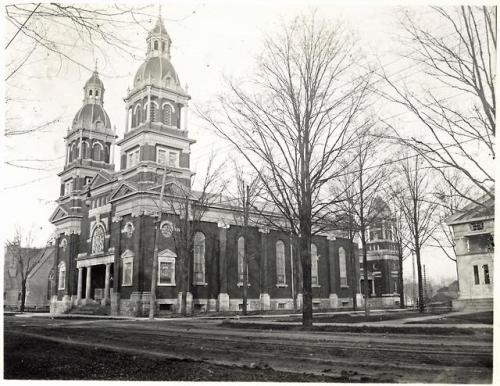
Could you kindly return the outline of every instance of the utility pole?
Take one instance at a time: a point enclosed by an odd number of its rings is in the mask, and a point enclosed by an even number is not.
[[[153,321],[156,307],[156,292],[158,264],[158,243],[160,235],[163,210],[163,200],[165,183],[167,172],[167,164],[169,158],[165,157],[164,173],[163,173],[161,189],[160,194],[160,198],[159,213],[157,217],[157,223],[154,242],[154,249],[152,266],[151,285],[150,305],[149,314],[149,319]]]

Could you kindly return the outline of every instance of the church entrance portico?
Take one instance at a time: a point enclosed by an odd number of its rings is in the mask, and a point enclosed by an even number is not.
[[[113,276],[113,265],[114,255],[106,255],[108,256],[92,257],[88,257],[80,258],[77,262],[78,277],[77,292],[77,304],[86,304],[99,303],[103,305],[106,305],[110,303],[110,291],[112,287],[111,281]]]

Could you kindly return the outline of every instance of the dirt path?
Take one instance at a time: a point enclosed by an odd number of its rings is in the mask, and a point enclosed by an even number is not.
[[[422,335],[325,333],[314,332],[266,331],[227,329],[220,326],[218,322],[200,321],[172,323],[94,320],[90,321],[62,320],[50,320],[8,318],[5,323],[6,333],[33,334],[37,337],[88,347],[94,347],[132,354],[181,359],[190,359],[212,364],[255,367],[263,369],[271,368],[278,371],[297,374],[328,375],[334,380],[339,378],[355,381],[471,383],[491,382],[492,370],[492,335],[456,336],[451,337],[436,335],[430,337]]]

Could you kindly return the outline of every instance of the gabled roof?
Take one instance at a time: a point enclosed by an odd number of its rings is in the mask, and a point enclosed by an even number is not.
[[[117,199],[125,196],[138,191],[138,188],[133,184],[128,181],[124,181],[111,193],[110,200],[110,201],[115,200]]]
[[[49,220],[52,224],[53,223],[64,218],[68,216],[70,211],[67,205],[65,204],[58,204],[57,208],[56,208],[51,216],[50,216]]]
[[[91,189],[96,188],[114,180],[115,178],[109,173],[104,170],[100,170],[94,177],[91,182],[90,185]]]
[[[446,219],[445,218],[445,223],[449,225],[471,222],[476,220],[493,219],[494,217],[495,207],[495,203],[494,198],[490,197],[489,195],[485,194],[479,198],[477,203],[475,202],[470,203],[460,210]]]

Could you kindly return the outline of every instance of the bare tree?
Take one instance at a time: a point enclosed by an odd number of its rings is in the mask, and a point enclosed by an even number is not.
[[[461,6],[450,8],[432,7],[432,14],[420,23],[408,12],[403,16],[402,24],[409,38],[408,45],[415,49],[407,56],[418,65],[431,82],[419,82],[410,86],[402,84],[383,74],[390,90],[385,96],[409,110],[425,130],[427,138],[408,137],[395,129],[400,140],[415,152],[432,167],[453,187],[452,181],[448,180],[449,170],[456,170],[471,184],[493,198],[494,170],[496,124],[496,98],[495,94],[496,76],[496,46],[497,42],[496,7]],[[473,197],[454,186],[454,193],[475,202]],[[441,26],[436,32],[435,25]]]
[[[418,289],[419,311],[424,312],[424,298],[421,261],[421,249],[427,242],[432,235],[437,225],[435,217],[435,212],[437,208],[437,204],[433,198],[433,188],[431,184],[432,178],[429,168],[424,168],[422,159],[418,155],[413,157],[407,157],[398,167],[399,180],[391,188],[393,198],[402,212],[406,226],[410,236],[408,239],[408,246],[416,254],[418,282]]]
[[[235,223],[241,226],[241,234],[244,240],[244,249],[242,259],[243,265],[242,269],[243,283],[243,314],[246,315],[248,306],[248,269],[249,261],[255,260],[256,257],[253,251],[250,251],[248,247],[249,241],[249,235],[248,228],[250,224],[255,225],[256,223],[250,216],[254,214],[261,218],[261,210],[256,211],[257,198],[259,197],[261,186],[258,174],[250,175],[235,163],[236,184],[236,196],[228,202],[235,203],[237,205],[231,205]]]
[[[326,229],[330,199],[327,189],[328,182],[338,174],[338,160],[350,141],[350,131],[363,108],[368,82],[367,76],[356,76],[360,59],[355,42],[345,31],[342,26],[334,26],[313,16],[297,18],[272,37],[266,39],[258,70],[251,82],[229,82],[230,97],[220,97],[218,101],[222,111],[218,114],[201,112],[202,117],[224,138],[233,144],[259,176],[265,190],[265,195],[288,225],[293,235],[300,235],[299,246],[303,280],[303,327],[312,326],[311,257],[310,252],[312,235]]]
[[[368,301],[369,297],[367,253],[367,228],[378,220],[382,209],[377,203],[378,193],[383,186],[386,175],[385,167],[376,164],[380,161],[381,136],[373,134],[373,121],[367,120],[364,126],[356,134],[355,139],[349,152],[350,158],[344,169],[345,173],[338,181],[336,190],[338,196],[344,195],[345,199],[339,203],[343,208],[344,215],[349,221],[348,228],[353,232],[359,233],[361,242],[363,273],[363,289],[365,316],[368,317],[369,313]]]
[[[458,212],[467,205],[468,201],[465,197],[474,196],[473,190],[478,191],[470,183],[466,185],[464,176],[456,170],[447,173],[447,178],[439,184],[436,185],[435,192],[435,198],[438,206],[439,224],[436,228],[436,231],[430,236],[433,242],[430,246],[439,248],[445,255],[449,259],[454,262],[457,272],[457,281],[458,279],[458,268],[455,250],[455,244],[452,229],[445,222],[448,217]],[[458,190],[462,194],[456,194]]]
[[[25,308],[27,287],[30,275],[38,264],[44,259],[47,252],[48,244],[43,248],[37,248],[33,247],[33,239],[31,231],[24,233],[18,228],[12,240],[6,241],[6,249],[8,256],[12,259],[11,263],[16,269],[19,275],[21,283],[21,297],[20,312],[24,312]]]
[[[195,234],[199,231],[204,215],[214,204],[220,201],[222,193],[226,185],[221,176],[221,166],[214,167],[214,157],[210,156],[206,170],[201,181],[199,190],[193,190],[189,187],[178,183],[174,179],[167,181],[163,189],[165,189],[164,202],[166,206],[164,210],[161,203],[157,204],[160,209],[155,241],[155,263],[157,259],[158,249],[157,245],[160,228],[163,218],[163,211],[165,211],[170,224],[170,229],[177,257],[176,269],[180,271],[181,305],[181,312],[185,315],[188,311],[186,305],[187,294],[190,290],[190,284],[193,278],[190,277],[194,248]],[[156,284],[156,273],[155,264],[153,264],[152,287],[153,293],[153,283]],[[193,186],[196,182],[193,175],[191,185]]]

